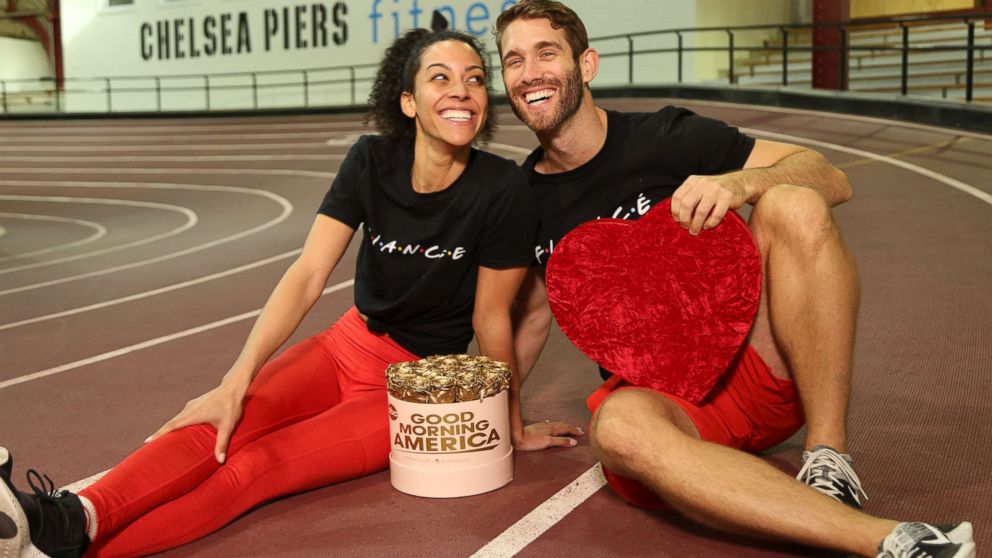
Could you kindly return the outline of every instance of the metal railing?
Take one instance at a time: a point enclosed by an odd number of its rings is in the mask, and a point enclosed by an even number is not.
[[[15,84],[35,85],[39,83],[48,84],[46,88],[29,92],[45,94],[53,99],[55,111],[62,112],[64,97],[74,94],[96,94],[104,96],[106,112],[114,112],[114,95],[147,93],[155,95],[154,111],[163,112],[163,97],[171,93],[190,92],[202,92],[204,109],[211,111],[213,95],[219,91],[251,92],[251,109],[260,109],[259,92],[269,89],[286,88],[298,89],[302,96],[298,106],[310,107],[312,89],[322,86],[348,84],[350,104],[357,104],[356,87],[359,82],[372,80],[372,76],[358,77],[357,71],[377,68],[377,64],[355,65],[311,68],[306,69],[224,73],[133,76],[107,76],[87,78],[65,78],[63,88],[56,91],[53,78],[47,77],[36,80],[0,80],[0,106],[4,112],[8,112],[11,98],[15,96],[8,85]],[[322,73],[344,73],[346,77],[335,79],[314,79],[313,75]],[[289,79],[263,82],[260,77],[275,76]],[[243,78],[244,83],[219,83],[233,78]],[[20,95],[30,91],[21,88]],[[196,85],[188,84],[194,80],[198,81]],[[133,85],[120,85],[127,82]]]
[[[685,28],[601,36],[593,39],[599,41],[624,39],[628,42],[626,50],[607,53],[600,53],[600,57],[626,57],[628,66],[628,83],[633,85],[635,55],[673,53],[677,56],[677,83],[683,83],[683,62],[685,53],[714,51],[727,52],[728,82],[732,85],[737,83],[734,68],[736,54],[742,52],[781,54],[781,82],[783,86],[789,86],[789,54],[793,52],[834,52],[840,54],[839,73],[840,90],[847,90],[848,59],[851,52],[882,52],[891,51],[901,53],[901,95],[908,95],[909,56],[910,52],[947,51],[965,52],[966,102],[973,101],[975,51],[992,51],[992,45],[979,45],[975,43],[975,24],[984,21],[992,21],[992,12],[962,15],[911,16],[867,19],[848,22],[828,22],[797,24],[772,24]],[[913,25],[944,21],[961,23],[967,26],[966,44],[960,45],[915,46],[910,44],[910,31]],[[881,45],[853,46],[848,44],[851,31],[863,29],[875,30],[881,25],[897,26],[901,31],[901,45]],[[789,45],[790,33],[797,31],[814,31],[819,29],[834,29],[838,35],[837,46],[809,46]],[[735,46],[735,32],[777,30],[781,37],[781,46],[777,48],[766,46]],[[726,33],[728,42],[726,47],[684,47],[684,35],[721,31]],[[636,50],[633,42],[637,37],[675,35],[677,47]]]
[[[675,54],[677,62],[674,76],[651,76],[655,79],[674,79],[678,83],[684,83],[684,59],[687,54],[702,52],[727,52],[728,84],[737,85],[737,75],[734,70],[736,56],[741,52],[781,54],[781,85],[789,86],[789,54],[826,52],[839,53],[839,89],[846,91],[850,54],[864,51],[901,53],[901,95],[907,95],[909,90],[909,53],[932,51],[954,51],[964,53],[965,102],[973,102],[975,63],[975,53],[992,50],[992,45],[976,45],[975,28],[977,23],[992,21],[992,12],[964,15],[914,16],[839,22],[683,28],[610,35],[591,38],[592,45],[613,40],[626,40],[625,49],[600,53],[601,58],[627,57],[627,84],[635,85],[635,62],[640,55]],[[258,92],[278,88],[292,88],[300,91],[302,97],[297,107],[326,106],[313,104],[312,93],[317,87],[347,84],[351,106],[358,104],[356,84],[373,81],[376,63],[303,69],[158,76],[128,76],[80,78],[66,78],[60,90],[51,77],[38,80],[0,80],[0,107],[4,113],[9,112],[11,101],[31,93],[51,97],[55,112],[63,112],[65,96],[76,94],[95,94],[104,96],[106,112],[114,112],[114,95],[131,94],[155,94],[155,111],[165,112],[163,97],[168,94],[183,92],[203,92],[203,109],[214,110],[213,95],[219,91],[251,92],[251,109],[261,109]],[[961,45],[912,45],[909,39],[913,25],[947,21],[967,25],[966,43]],[[901,29],[901,45],[848,45],[852,30],[874,29],[885,25]],[[835,45],[798,45],[790,43],[790,37],[801,31],[816,31],[822,29],[835,30],[838,38]],[[741,33],[772,30],[781,36],[781,46],[740,46],[735,40]],[[727,46],[686,46],[685,39],[691,34],[722,32],[727,36]],[[637,49],[636,41],[647,37],[673,37],[675,47]],[[46,86],[36,91],[21,87],[15,93],[10,85],[39,85]],[[318,74],[345,75],[335,79],[313,79]],[[262,80],[276,76],[278,81]],[[243,83],[228,83],[241,78]],[[371,69],[368,75],[358,75]]]

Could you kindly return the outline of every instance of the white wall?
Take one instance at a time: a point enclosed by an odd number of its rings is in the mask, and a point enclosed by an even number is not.
[[[61,0],[68,110],[106,110],[105,81],[80,79],[110,76],[148,76],[140,78],[112,81],[111,105],[114,110],[155,110],[160,102],[163,109],[205,109],[208,100],[201,90],[205,74],[278,70],[299,70],[291,74],[258,76],[257,104],[262,107],[301,106],[306,93],[310,105],[346,104],[352,101],[348,70],[308,71],[306,92],[303,87],[303,69],[376,63],[395,34],[415,25],[425,27],[435,7],[452,16],[454,28],[477,35],[491,45],[491,29],[499,12],[515,0],[136,0],[132,8],[108,8],[106,0]],[[696,0],[572,0],[569,4],[585,20],[591,37],[662,28],[693,26]],[[250,86],[251,76],[211,78],[210,108],[250,108],[257,102],[250,89],[220,89],[226,86]],[[635,67],[639,81],[648,75],[670,76],[659,81],[675,81],[675,55],[645,55],[637,57]],[[626,57],[605,58],[597,85],[626,83],[628,71]],[[191,87],[191,91],[135,92],[126,90],[155,88],[154,76],[191,75],[195,77],[160,80],[162,89]],[[627,50],[626,40],[593,43],[603,53]],[[355,102],[364,103],[370,82],[363,80],[354,91]],[[354,70],[359,79],[373,76],[374,68]],[[650,39],[638,39],[637,48],[651,45]]]
[[[52,75],[48,57],[41,43],[37,41],[4,37],[0,37],[0,80],[17,80],[28,79],[35,80],[42,77],[48,77]],[[14,85],[8,84],[8,89]]]
[[[759,25],[767,24],[794,23],[804,10],[803,2],[792,0],[747,0],[747,2],[729,2],[725,0],[697,0],[696,9],[696,26],[701,27]],[[728,52],[695,52],[696,69],[695,80],[700,81],[720,79],[727,81]],[[778,41],[781,37],[781,32],[774,29],[739,31],[734,33],[734,47],[746,46],[753,47],[761,46],[764,41]],[[698,46],[705,47],[729,47],[729,37],[725,31],[716,31],[697,34]],[[742,61],[761,57],[759,53],[742,51],[735,54],[735,61]]]
[[[52,76],[49,58],[40,42],[31,40],[0,37],[0,79],[3,83],[0,87],[0,112],[40,111],[49,111],[52,98],[46,91],[51,90],[52,82],[39,82],[39,78]]]
[[[572,0],[566,2],[583,19],[590,37],[594,37],[689,27],[695,26],[696,0]],[[593,82],[593,86],[620,85],[627,83],[629,71],[627,58],[628,42],[625,38],[606,41],[593,41],[592,45],[601,55],[600,76]],[[673,83],[677,81],[677,54],[673,53],[643,54],[635,56],[633,67],[635,81],[639,83]],[[662,35],[634,37],[634,49],[674,49],[677,45],[676,36],[669,34]],[[624,56],[602,57],[607,53],[624,53]],[[687,72],[692,68],[687,65],[682,71]]]

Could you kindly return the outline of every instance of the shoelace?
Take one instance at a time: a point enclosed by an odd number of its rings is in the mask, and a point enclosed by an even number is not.
[[[65,508],[66,504],[63,497],[65,492],[57,490],[53,481],[46,475],[40,473],[33,469],[29,469],[27,472],[28,483],[34,494],[40,501],[38,508],[39,520],[38,524],[39,526],[36,536],[40,539],[46,524],[44,517],[44,502],[55,506],[62,520],[63,528],[63,532],[67,532],[70,528],[68,514]]]
[[[804,464],[799,473],[798,478],[805,478],[809,476],[812,480],[809,485],[826,491],[831,494],[840,495],[841,491],[836,488],[839,474],[845,476],[850,480],[855,492],[853,497],[860,502],[859,493],[867,500],[867,495],[861,486],[860,479],[848,463],[839,455],[833,451],[816,451]]]

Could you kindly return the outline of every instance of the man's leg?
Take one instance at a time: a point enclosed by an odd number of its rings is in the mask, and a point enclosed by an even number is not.
[[[813,490],[757,458],[746,453],[701,440],[693,423],[679,406],[663,395],[644,389],[624,389],[609,396],[595,413],[590,434],[593,447],[604,466],[621,475],[640,481],[686,516],[710,526],[735,532],[742,532],[870,556],[874,556],[880,541],[894,529],[896,522],[871,517],[848,507]]]
[[[846,248],[826,202],[818,193],[806,188],[783,185],[768,190],[753,208],[749,225],[762,255],[764,274],[764,290],[758,316],[752,332],[751,343],[779,377],[792,377],[796,383],[806,415],[807,425],[806,450],[818,445],[830,446],[843,453],[847,448],[846,422],[851,379],[854,336],[859,297],[859,285],[855,264]]]

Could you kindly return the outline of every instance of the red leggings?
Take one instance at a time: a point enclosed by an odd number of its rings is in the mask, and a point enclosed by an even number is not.
[[[134,556],[160,552],[195,540],[217,530],[264,501],[383,470],[388,464],[389,442],[384,368],[390,363],[418,359],[387,336],[371,334],[353,307],[331,328],[290,348],[262,368],[246,395],[242,417],[230,441],[225,465],[218,464],[214,456],[216,429],[206,425],[191,426],[164,435],[140,448],[97,482],[79,493],[95,504],[98,526],[97,538],[87,556]]]

